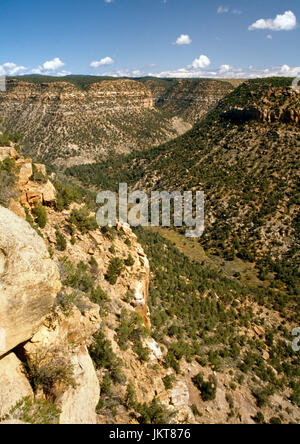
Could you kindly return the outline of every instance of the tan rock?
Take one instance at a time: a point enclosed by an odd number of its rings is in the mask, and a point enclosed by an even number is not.
[[[47,173],[46,170],[46,166],[43,164],[39,164],[35,163],[34,166],[36,167],[37,171],[38,171],[44,175],[45,177]]]
[[[26,218],[26,214],[24,209],[21,204],[13,199],[11,199],[9,203],[9,207],[8,207],[10,211],[11,211],[19,217],[25,220]]]
[[[91,337],[99,330],[100,326],[99,305],[93,303],[87,298],[82,298],[81,302],[82,312],[74,306],[70,313],[65,314],[59,306],[46,317],[42,325],[37,332],[24,347],[28,356],[34,356],[41,349],[47,349],[51,350],[52,348],[67,349],[71,344],[73,349],[85,345],[89,345],[91,341]]]
[[[39,235],[23,220],[5,208],[0,207],[0,264],[3,264],[0,268],[0,328],[4,331],[6,340],[0,353],[3,354],[23,342],[31,338],[41,325],[45,315],[48,314],[61,285],[58,269],[50,258],[45,244]]]
[[[18,160],[17,160],[16,164],[19,169],[19,186],[22,187],[28,183],[30,178],[33,174],[32,163],[30,159],[20,159]]]
[[[97,424],[96,408],[100,395],[100,387],[98,378],[92,361],[85,346],[83,347],[78,355],[74,355],[72,361],[74,369],[74,375],[77,385],[75,389],[71,388],[64,393],[62,395],[56,402],[59,406],[62,412],[60,416],[60,424]]]
[[[255,333],[259,336],[263,335],[264,333],[264,332],[263,328],[262,328],[258,326],[254,326],[253,329]]]
[[[0,418],[5,416],[10,412],[11,408],[15,406],[18,401],[25,397],[29,397],[33,398],[33,392],[28,380],[24,374],[21,362],[20,362],[13,352],[0,359]]]
[[[262,356],[265,361],[269,360],[270,356],[268,352],[267,351],[263,351]]]
[[[17,159],[19,156],[16,150],[12,147],[0,147],[0,161],[2,161],[6,159],[6,158],[10,158]]]
[[[88,298],[83,298],[80,302],[81,311],[75,305],[70,312],[64,312],[59,305],[52,312],[45,320],[39,330],[24,347],[27,359],[34,362],[38,356],[43,356],[47,361],[53,359],[53,355],[62,355],[71,366],[73,373],[72,377],[76,383],[76,387],[70,387],[66,389],[59,384],[53,388],[53,394],[55,403],[61,410],[60,423],[65,424],[96,424],[96,415],[95,411],[100,395],[100,385],[91,359],[87,351],[86,345],[90,344],[92,340],[92,335],[99,330],[100,326],[99,306],[90,302]]]
[[[42,195],[43,203],[48,204],[54,203],[56,201],[57,193],[55,188],[51,182],[49,181],[41,187],[41,191]]]

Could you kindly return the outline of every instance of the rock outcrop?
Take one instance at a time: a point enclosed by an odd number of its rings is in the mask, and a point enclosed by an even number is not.
[[[96,423],[96,408],[100,394],[99,380],[96,374],[93,363],[87,351],[87,345],[90,345],[92,337],[100,327],[99,306],[91,303],[88,299],[83,299],[81,312],[76,306],[71,307],[71,312],[66,314],[59,306],[54,309],[45,320],[38,332],[24,346],[24,351],[28,362],[34,363],[38,357],[43,361],[43,365],[50,363],[54,359],[63,358],[63,362],[70,367],[72,373],[71,377],[75,384],[66,387],[59,382],[52,387],[52,396],[54,396],[56,405],[61,409],[60,424],[83,424]]]
[[[8,210],[1,207],[0,212],[0,418],[5,418],[17,403],[26,397],[34,400],[36,395],[42,399],[50,395],[52,400],[60,410],[59,422],[64,424],[79,423],[96,423],[96,408],[100,393],[99,381],[87,349],[100,326],[99,307],[86,298],[81,299],[79,309],[75,304],[70,305],[67,312],[58,304],[53,305],[61,286],[59,273],[55,264],[50,258],[44,241],[27,223]],[[34,394],[22,363],[12,351],[15,347],[19,357],[26,363],[26,367],[33,370],[36,374],[40,373],[40,386],[34,386],[38,393]],[[52,381],[50,394],[48,383],[46,392],[43,385],[54,372],[64,373],[64,380]],[[14,420],[19,418],[9,418]]]
[[[102,107],[102,111],[117,107],[126,109],[131,108],[142,108],[149,109],[153,108],[153,101],[151,91],[140,83],[129,79],[117,79],[115,80],[106,80],[92,84],[88,90],[81,90],[77,88],[72,84],[67,82],[59,82],[43,83],[39,85],[21,81],[11,80],[7,80],[7,92],[1,94],[0,102],[6,102],[19,104],[23,102],[45,104],[86,105],[92,102]]]
[[[223,118],[238,123],[242,123],[253,120],[258,122],[272,124],[270,123],[279,122],[291,125],[298,126],[300,122],[299,93],[287,88],[270,88],[266,91],[262,91],[260,95],[252,93],[250,100],[252,103],[245,107],[232,107],[223,113]]]
[[[49,313],[61,285],[58,270],[51,259],[44,243],[35,231],[24,221],[5,208],[0,206],[0,327],[4,331],[6,339],[2,345],[1,355],[12,349],[19,344],[31,338],[40,326],[45,315]]]
[[[5,417],[21,398],[28,397],[33,398],[33,392],[28,380],[25,376],[23,366],[14,353],[11,353],[0,359],[0,418]]]
[[[99,159],[99,155],[106,156],[112,151],[120,153],[129,152],[133,149],[143,149],[162,143],[179,135],[190,128],[182,118],[175,119],[157,109],[154,105],[151,91],[141,82],[129,79],[115,79],[113,80],[104,80],[91,84],[88,88],[82,89],[69,82],[30,83],[18,80],[7,80],[7,92],[2,92],[0,98],[0,114],[4,117],[8,129],[23,135],[27,148],[27,154],[43,162],[54,163],[60,166],[70,166],[91,163]]]

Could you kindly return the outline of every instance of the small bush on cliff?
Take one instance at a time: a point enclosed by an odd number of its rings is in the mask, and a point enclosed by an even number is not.
[[[217,382],[212,376],[209,381],[204,381],[204,379],[202,373],[200,373],[195,376],[192,380],[195,386],[197,387],[201,394],[201,397],[203,401],[207,401],[214,400],[216,396]]]
[[[57,228],[56,233],[56,246],[57,250],[61,251],[65,251],[67,247],[67,242],[63,234]]]
[[[172,389],[174,384],[176,380],[175,376],[172,373],[171,375],[167,375],[163,378],[163,382],[166,389],[167,390],[168,390]]]
[[[34,208],[33,207],[32,213],[35,217],[35,221],[39,227],[43,229],[46,226],[47,222],[47,215],[46,210],[42,204],[41,203],[37,203]]]
[[[19,134],[18,133],[14,134],[10,133],[6,130],[3,130],[5,131],[1,134],[0,135],[0,145],[1,147],[10,146],[10,142],[17,143],[22,139],[22,136]]]
[[[112,285],[116,284],[118,278],[121,274],[124,269],[124,265],[123,261],[119,258],[112,258],[110,261],[109,266],[107,272],[105,276],[106,280]]]
[[[25,365],[25,369],[29,380],[35,392],[40,387],[47,396],[51,396],[54,388],[57,383],[64,391],[69,387],[76,388],[76,382],[74,378],[74,370],[71,362],[63,354],[59,349],[48,349],[46,350],[42,350],[35,355],[33,359],[28,359]]]
[[[35,424],[46,425],[59,424],[59,418],[62,411],[54,404],[48,400],[32,400],[28,397],[25,397],[18,402],[10,411],[5,419],[11,419],[18,420],[24,422],[28,424]]]
[[[87,233],[90,231],[96,230],[98,227],[97,221],[96,221],[95,217],[89,216],[89,212],[86,208],[83,208],[79,209],[73,209],[70,218],[69,217],[69,222],[74,225],[79,229],[82,234]]]
[[[122,362],[115,354],[112,349],[111,343],[105,336],[102,330],[99,330],[94,336],[92,345],[90,346],[89,351],[91,357],[97,369],[105,369],[109,371],[109,374],[113,383],[120,383],[125,384],[126,380],[125,376],[121,372]]]
[[[16,183],[16,178],[14,174],[15,162],[11,159],[7,158],[2,162],[0,162],[0,205],[7,207],[9,203],[10,199],[17,197],[17,192],[15,187]]]
[[[124,261],[125,265],[129,267],[132,267],[133,266],[135,262],[131,254],[129,254],[128,258]]]
[[[68,181],[64,178],[59,178],[54,181],[54,185],[56,189],[57,193],[56,209],[59,213],[64,209],[68,209],[71,203],[76,202],[80,203],[84,202],[89,208],[95,208],[95,196],[89,191],[80,186],[79,186],[74,183]]]
[[[148,348],[143,346],[143,344],[139,341],[134,345],[133,350],[137,355],[140,361],[143,362],[149,362],[150,352]]]
[[[117,338],[119,345],[122,350],[127,350],[129,341],[134,342],[136,346],[142,339],[148,335],[148,331],[143,324],[143,320],[141,316],[135,312],[129,314],[126,309],[122,309],[120,317],[120,325],[116,330]]]
[[[77,264],[76,268],[67,258],[63,258],[60,264],[64,267],[63,284],[66,286],[72,287],[73,289],[78,290],[82,292],[89,293],[94,290],[94,279],[88,271],[88,266],[81,261]]]
[[[169,424],[172,417],[177,413],[171,413],[162,405],[158,399],[154,398],[150,404],[137,404],[135,409],[139,416],[137,419],[140,424]]]

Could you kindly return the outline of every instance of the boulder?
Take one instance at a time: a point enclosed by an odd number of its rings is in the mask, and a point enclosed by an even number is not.
[[[33,336],[41,325],[46,314],[48,314],[61,287],[58,269],[50,258],[45,244],[39,235],[31,228],[29,224],[5,208],[0,207],[0,328],[5,339],[0,356]]]
[[[19,185],[21,188],[29,182],[29,180],[33,173],[32,164],[31,159],[20,159],[18,160],[17,160],[16,164],[19,169]]]
[[[0,418],[2,418],[10,412],[11,408],[15,406],[22,398],[27,397],[33,398],[33,391],[25,375],[24,376],[22,365],[14,353],[11,353],[0,359],[0,379],[1,383],[0,386]]]
[[[87,349],[83,346],[78,354],[73,356],[72,362],[74,370],[74,377],[77,384],[76,388],[71,388],[62,394],[63,395],[55,401],[61,410],[60,420],[60,424],[96,424],[97,422],[96,407],[98,403],[100,395],[100,384],[92,361],[88,353]]]
[[[0,147],[0,161],[2,161],[6,159],[6,158],[10,158],[17,159],[19,156],[16,150],[12,147]]]
[[[55,202],[56,201],[57,193],[55,188],[53,184],[49,181],[41,187],[42,197],[44,205],[45,204],[50,204]]]

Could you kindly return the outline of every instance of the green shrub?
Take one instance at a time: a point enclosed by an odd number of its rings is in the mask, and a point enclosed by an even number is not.
[[[50,396],[56,384],[58,384],[65,390],[69,387],[76,388],[76,383],[74,377],[74,371],[72,363],[57,349],[49,349],[41,351],[35,355],[33,360],[27,360],[25,367],[30,382],[35,392],[39,388],[41,388],[45,394]]]
[[[213,377],[212,378],[211,376],[209,381],[205,381],[201,372],[191,379],[196,387],[197,387],[201,394],[201,397],[203,401],[210,401],[215,399],[216,395],[217,384]]]
[[[46,226],[47,222],[47,214],[46,210],[42,204],[41,203],[37,203],[34,208],[33,207],[32,213],[35,217],[35,221],[39,227],[43,229]]]
[[[133,266],[135,262],[131,254],[129,254],[128,258],[124,261],[125,265],[129,267],[132,267]]]
[[[258,424],[263,424],[265,423],[265,419],[263,414],[260,412],[258,412],[256,416],[251,418]]]
[[[136,406],[136,410],[140,415],[137,419],[140,424],[169,424],[172,417],[174,413],[171,414],[155,397],[150,404],[139,404]]]
[[[14,199],[17,195],[16,182],[16,177],[14,173],[15,163],[12,159],[8,158],[1,162],[0,163],[0,205],[5,206],[3,207],[8,207],[10,199]]]
[[[111,285],[115,285],[117,281],[118,278],[121,274],[124,269],[124,265],[123,261],[119,258],[112,258],[110,261],[109,265],[105,278]]]
[[[128,342],[130,341],[134,342],[135,346],[140,342],[142,338],[147,337],[148,333],[147,329],[143,326],[143,320],[140,315],[134,312],[129,315],[125,309],[122,309],[120,320],[120,324],[116,330],[117,336],[117,340],[119,345],[122,350],[126,350],[128,347]],[[144,354],[143,350],[140,352]]]
[[[272,417],[269,422],[269,424],[275,425],[279,425],[283,423],[282,422],[280,418],[276,417]]]
[[[129,409],[135,409],[137,405],[137,402],[136,391],[133,383],[130,381],[127,387],[126,393],[124,401],[125,406]]]
[[[92,359],[97,369],[106,369],[111,371],[121,366],[121,362],[119,358],[115,354],[112,349],[111,343],[105,336],[102,330],[100,330],[94,335],[92,344],[89,348],[89,352]]]
[[[82,208],[80,209],[74,209],[72,210],[70,218],[69,217],[69,222],[75,226],[80,230],[80,232],[84,234],[97,229],[98,225],[96,220],[94,216],[89,216],[89,212],[86,208]]]
[[[134,345],[133,350],[137,355],[139,359],[141,362],[145,362],[149,361],[150,352],[148,348],[147,347],[143,347],[142,343],[139,341]]]
[[[33,400],[28,397],[25,397],[19,401],[10,411],[5,419],[13,419],[21,421],[28,424],[38,424],[42,425],[59,424],[59,419],[61,411],[58,407],[49,400]]]
[[[66,239],[62,233],[57,228],[55,235],[56,233],[56,246],[57,250],[61,251],[65,251],[67,247],[67,243]]]
[[[171,375],[167,375],[163,378],[163,382],[166,390],[168,390],[172,389],[176,380],[176,378],[172,373]]]

